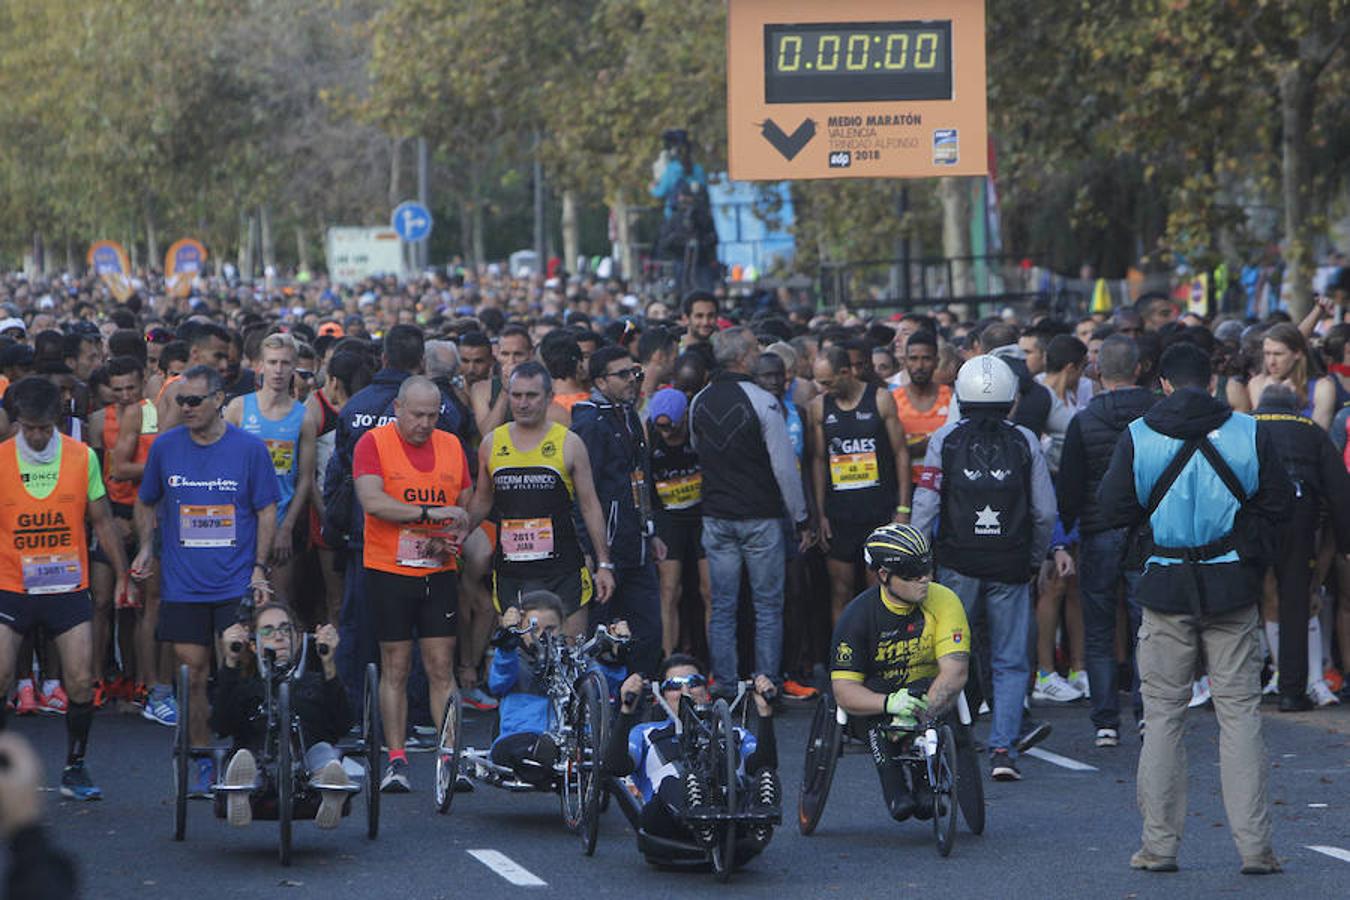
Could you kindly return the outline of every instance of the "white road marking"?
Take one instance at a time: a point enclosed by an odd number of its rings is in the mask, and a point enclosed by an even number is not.
[[[498,875],[513,885],[537,887],[547,885],[547,883],[501,852],[491,849],[472,849],[467,851],[470,855],[485,865]]]
[[[1098,771],[1097,767],[1036,747],[1025,751],[1027,755],[1033,756],[1055,765],[1074,771]]]
[[[1350,863],[1350,851],[1336,847],[1317,845],[1307,845],[1306,848],[1345,862]]]

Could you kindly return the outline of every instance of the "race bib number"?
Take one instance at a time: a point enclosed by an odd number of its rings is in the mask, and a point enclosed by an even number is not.
[[[657,493],[664,507],[668,510],[678,510],[687,509],[696,505],[701,501],[701,473],[694,473],[689,475],[656,482]]]
[[[854,454],[831,454],[830,461],[831,482],[835,490],[853,490],[878,486],[880,483],[877,459],[874,451]]]
[[[25,592],[29,594],[44,594],[69,593],[78,590],[82,580],[82,570],[79,558],[75,553],[26,556],[21,558],[22,574]]]
[[[539,519],[505,519],[501,522],[500,541],[504,559],[511,562],[524,562],[551,558],[554,553],[554,538],[552,521],[548,517]]]
[[[231,504],[219,505],[180,505],[180,544],[184,547],[223,547],[234,546],[236,542],[236,524],[235,507]]]
[[[409,528],[403,528],[399,530],[395,561],[397,565],[409,567],[438,569],[444,566],[449,558],[458,552],[458,546],[452,533],[447,531],[428,531]],[[438,551],[443,548],[449,555],[443,555]],[[440,541],[434,548],[432,541]]]
[[[295,448],[295,442],[290,440],[270,439],[264,439],[272,462],[275,474],[280,475],[290,474],[293,468]]]

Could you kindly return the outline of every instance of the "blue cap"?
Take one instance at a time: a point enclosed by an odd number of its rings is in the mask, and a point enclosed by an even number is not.
[[[647,409],[648,420],[654,422],[658,418],[662,416],[668,417],[672,424],[680,422],[685,416],[688,406],[688,400],[683,392],[675,388],[663,388],[655,393],[650,399]]]

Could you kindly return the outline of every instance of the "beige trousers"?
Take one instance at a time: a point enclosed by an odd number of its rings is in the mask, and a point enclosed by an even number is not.
[[[1258,857],[1270,851],[1272,826],[1267,795],[1268,762],[1262,735],[1258,609],[1254,604],[1235,611],[1202,617],[1143,611],[1137,651],[1144,708],[1145,734],[1137,772],[1137,800],[1143,819],[1142,848],[1162,857],[1176,857],[1184,828],[1187,805],[1187,761],[1184,740],[1184,720],[1202,649],[1220,732],[1220,770],[1224,805],[1232,835],[1243,860]]]

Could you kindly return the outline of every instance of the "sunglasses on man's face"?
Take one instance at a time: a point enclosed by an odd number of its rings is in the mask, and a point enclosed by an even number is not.
[[[278,634],[288,636],[294,633],[293,625],[288,622],[275,625],[268,625],[260,626],[257,630],[257,636],[263,640],[267,640]]]
[[[179,394],[175,398],[176,403],[181,407],[195,408],[199,406],[209,398],[210,394],[196,395]]]
[[[692,690],[707,686],[707,680],[705,676],[698,673],[672,677],[665,680],[661,683],[660,690],[664,692],[687,690]]]
[[[294,373],[304,380],[312,380],[315,376],[315,372],[308,369],[296,369]]]

